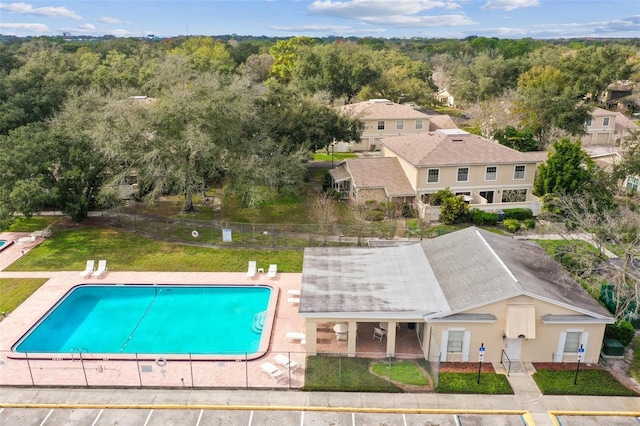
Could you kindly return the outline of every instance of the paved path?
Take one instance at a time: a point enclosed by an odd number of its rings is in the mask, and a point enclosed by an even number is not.
[[[518,235],[514,236],[515,239],[526,240],[562,240],[566,239],[573,240],[581,240],[586,242],[596,247],[598,247],[592,235],[587,233],[577,233],[573,234],[569,234],[565,236],[558,234],[530,234]],[[607,257],[612,258],[617,258],[619,257],[605,248],[604,253]]]

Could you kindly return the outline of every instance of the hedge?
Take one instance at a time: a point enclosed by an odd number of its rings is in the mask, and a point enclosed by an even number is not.
[[[509,209],[502,209],[505,215],[504,219],[515,219],[520,221],[533,218],[533,213],[531,209],[519,208],[513,208]]]

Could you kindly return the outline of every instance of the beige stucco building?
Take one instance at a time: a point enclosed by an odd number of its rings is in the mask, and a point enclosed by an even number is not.
[[[385,326],[386,332],[382,339],[388,356],[396,356],[397,335],[418,341],[425,357],[454,362],[478,362],[480,346],[485,348],[484,362],[514,361],[531,362],[575,362],[582,348],[582,362],[598,363],[606,323],[613,323],[615,319],[535,243],[516,240],[471,227],[453,233],[417,243],[375,248],[307,248],[305,252],[299,313],[305,320],[307,353],[318,353],[318,326],[327,322],[339,324],[346,330],[346,354],[358,357],[360,339],[372,339],[369,334],[363,336],[364,323]]]
[[[538,165],[546,159],[546,152],[523,153],[459,129],[441,129],[436,131],[411,135],[388,137],[380,140],[381,158],[346,159],[330,172],[336,189],[356,202],[363,202],[368,200],[412,202],[422,217],[434,219],[438,209],[432,209],[429,205],[429,195],[447,188],[456,195],[463,195],[473,207],[486,210],[495,210],[518,207],[529,208],[537,215],[540,208],[539,200],[533,193],[533,185]]]
[[[620,146],[620,141],[640,129],[640,127],[622,113],[599,108],[595,108],[586,124],[586,134],[581,139],[581,145],[585,147],[592,146]]]
[[[391,136],[405,135],[428,132],[430,128],[429,116],[408,106],[395,103],[385,99],[373,99],[340,107],[340,112],[351,117],[357,118],[363,122],[364,127],[360,142],[356,143],[348,141],[338,141],[336,146],[339,151],[372,151],[380,149],[380,139]]]

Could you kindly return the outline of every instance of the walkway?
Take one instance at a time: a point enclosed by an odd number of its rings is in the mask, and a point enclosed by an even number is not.
[[[577,233],[573,234],[569,234],[565,236],[558,234],[530,234],[518,235],[514,236],[515,239],[522,240],[563,240],[567,239],[572,240],[581,240],[586,242],[596,247],[598,247],[592,235],[587,233]],[[605,248],[604,253],[607,257],[611,259],[619,257]]]

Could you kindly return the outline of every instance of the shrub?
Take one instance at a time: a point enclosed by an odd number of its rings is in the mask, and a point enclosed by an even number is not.
[[[619,342],[625,346],[628,346],[631,342],[635,334],[635,330],[633,326],[629,321],[623,320],[619,320],[614,324],[609,324],[606,326],[605,337],[617,339]]]
[[[498,218],[498,213],[487,212],[477,209],[473,209],[470,213],[471,219],[473,224],[478,226],[487,225],[496,225]]]
[[[533,218],[533,213],[531,209],[519,208],[513,208],[511,209],[503,209],[505,215],[505,219],[511,219],[522,220],[529,219]]]
[[[455,196],[454,195],[443,199],[440,208],[440,220],[443,224],[450,225],[456,223],[467,221],[468,217],[469,205],[463,200],[462,196]]]
[[[417,212],[410,203],[403,203],[402,206],[402,217],[407,218],[416,218],[417,216]]]
[[[534,229],[536,225],[536,223],[534,219],[525,219],[524,221],[524,225],[526,229]]]
[[[503,225],[507,231],[513,233],[517,232],[520,228],[521,226],[520,222],[516,219],[506,219],[503,221]]]

